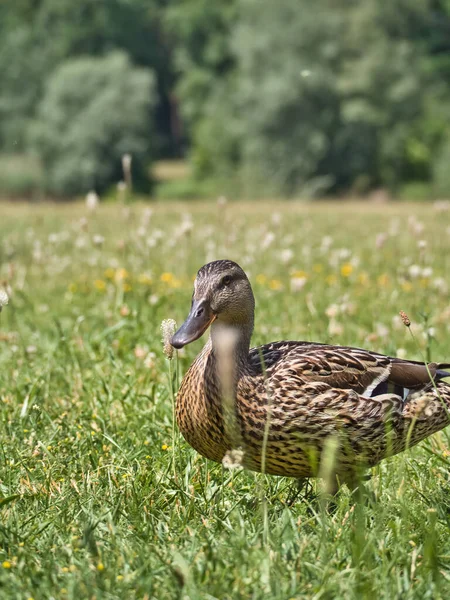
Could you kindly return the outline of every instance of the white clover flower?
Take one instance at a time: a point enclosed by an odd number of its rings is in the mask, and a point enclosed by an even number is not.
[[[272,214],[271,219],[273,225],[277,226],[281,223],[282,217],[281,219],[281,214],[278,212],[276,212]]]
[[[294,292],[299,292],[303,289],[307,282],[307,278],[303,276],[301,277],[293,277],[290,282],[291,291]]]
[[[155,353],[151,352],[149,352],[145,358],[144,361],[144,366],[149,369],[153,369],[155,367],[156,363],[156,357]]]
[[[267,232],[263,240],[262,239],[261,247],[263,250],[267,249],[272,244],[275,239],[275,235],[273,232],[269,231],[270,232]]]
[[[164,319],[161,324],[162,339],[163,345],[163,351],[166,357],[170,360],[173,358],[174,349],[171,343],[171,339],[177,328],[176,321],[172,319]]]
[[[448,293],[448,286],[446,280],[442,277],[438,277],[433,280],[432,283],[433,288],[444,294]]]
[[[387,326],[381,323],[376,323],[376,333],[378,337],[382,338],[386,338],[388,337],[390,332]]]
[[[339,306],[336,304],[331,304],[326,310],[325,312],[327,316],[331,319],[335,318],[339,313],[340,311]]]
[[[410,266],[408,270],[409,275],[413,278],[416,278],[420,276],[422,271],[420,266],[414,264]]]
[[[383,232],[378,234],[377,234],[376,238],[375,243],[377,249],[381,249],[384,245],[388,238],[387,234]]]
[[[105,238],[101,235],[97,234],[93,236],[93,244],[96,246],[102,246],[105,240]]]
[[[408,225],[410,230],[413,235],[418,236],[422,234],[424,230],[424,225],[419,221],[412,215],[411,215],[408,220]]]
[[[333,318],[332,318],[329,323],[328,330],[329,335],[335,337],[333,336],[338,336],[343,334],[344,330],[343,326],[337,321]]]
[[[286,264],[290,262],[293,258],[294,257],[294,253],[292,249],[289,248],[283,249],[280,254],[280,258],[283,263]]]
[[[324,250],[325,250],[329,249],[333,242],[333,240],[331,236],[325,236],[322,238],[321,245],[321,249]]]
[[[243,468],[243,462],[244,452],[241,447],[237,449],[233,449],[228,451],[224,456],[222,460],[222,464],[224,468],[231,469]]]
[[[0,289],[0,312],[1,312],[4,306],[8,305],[9,299],[8,295],[6,291],[2,289]]]

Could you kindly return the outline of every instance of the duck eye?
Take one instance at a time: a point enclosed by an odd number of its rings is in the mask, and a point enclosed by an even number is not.
[[[230,276],[226,276],[221,280],[220,287],[227,287],[231,282],[231,278]]]

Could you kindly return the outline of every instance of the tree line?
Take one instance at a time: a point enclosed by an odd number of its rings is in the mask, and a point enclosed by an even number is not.
[[[398,194],[405,189],[423,189],[431,196],[450,194],[450,0],[363,0],[222,0],[77,0],[6,0],[0,4],[0,153],[37,157],[43,174],[40,184],[46,192],[61,197],[83,194],[92,189],[102,192],[120,178],[121,156],[131,153],[136,186],[148,189],[148,166],[154,159],[186,157],[191,161],[194,182],[211,181],[220,189],[239,196],[364,193],[380,186]]]

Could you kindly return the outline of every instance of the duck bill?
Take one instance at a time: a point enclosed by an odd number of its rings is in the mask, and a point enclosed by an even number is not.
[[[201,337],[216,317],[209,307],[209,304],[204,301],[195,301],[194,299],[190,313],[183,325],[176,331],[171,340],[171,344],[174,348],[179,349]]]

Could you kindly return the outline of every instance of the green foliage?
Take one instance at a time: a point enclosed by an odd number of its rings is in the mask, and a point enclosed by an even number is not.
[[[450,198],[450,132],[440,149],[440,152],[435,163],[433,175],[434,175],[434,190],[436,194],[446,198]]]
[[[347,190],[360,194],[379,186],[396,193],[408,182],[433,183],[445,140],[450,107],[450,0],[394,0],[390,2],[346,0],[289,1],[251,0],[172,0],[5,0],[0,3],[0,152],[28,152],[29,130],[54,72],[64,63],[80,57],[103,57],[116,50],[126,53],[132,65],[150,69],[154,74],[152,148],[156,158],[190,157],[197,178],[212,181],[223,191],[247,196],[340,193]]]
[[[449,102],[448,89],[441,84],[445,60],[450,50],[443,34],[450,26],[450,15],[445,4],[418,0],[396,0],[386,5],[373,0],[362,3],[320,0],[312,5],[308,2],[241,0],[228,3],[221,20],[216,14],[212,15],[211,37],[205,34],[201,16],[202,0],[181,3],[187,22],[174,19],[182,50],[177,56],[181,77],[178,88],[191,129],[193,161],[198,175],[235,183],[244,192],[287,195],[306,191],[318,194],[352,188],[359,193],[381,184],[395,191],[404,180],[429,180],[440,139],[432,123],[434,116],[430,99],[440,96],[440,102]],[[222,44],[222,63],[214,62],[214,42]],[[438,32],[431,28],[438,20]],[[229,30],[228,36],[222,32],[225,25]],[[217,6],[208,11],[220,11]]]
[[[133,156],[133,171],[138,183],[145,181],[149,147],[152,132],[150,120],[150,111],[154,103],[154,79],[150,70],[134,68],[125,54],[115,52],[103,58],[82,58],[67,62],[57,69],[48,82],[31,135],[32,143],[44,166],[46,188],[50,193],[66,196],[87,192],[91,189],[102,191],[110,184],[121,179],[121,156],[127,152]]]
[[[35,111],[43,94],[48,79],[62,62],[80,56],[101,56],[114,50],[121,50],[127,53],[132,63],[154,70],[158,75],[158,96],[153,106],[159,110],[158,138],[153,144],[165,149],[170,145],[170,133],[166,106],[173,82],[173,70],[170,63],[170,49],[161,28],[163,0],[81,0],[74,2],[67,0],[6,0],[0,3],[0,71],[2,75],[2,83],[0,91],[0,148],[17,151],[26,148],[28,123],[35,117]]]

